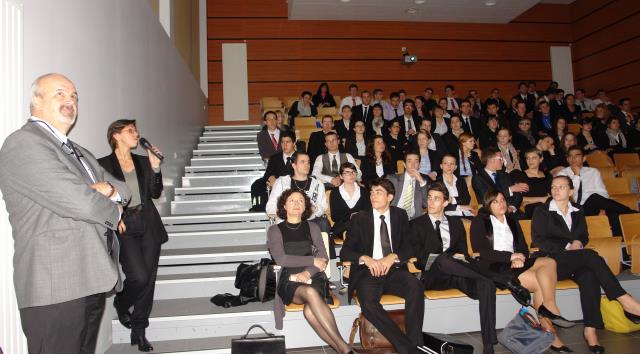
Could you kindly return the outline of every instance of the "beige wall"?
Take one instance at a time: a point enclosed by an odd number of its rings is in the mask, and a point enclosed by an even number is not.
[[[200,71],[199,60],[199,7],[198,0],[181,0],[179,1],[173,1],[173,41],[176,48],[181,55],[185,63],[189,68],[196,80],[199,81]]]

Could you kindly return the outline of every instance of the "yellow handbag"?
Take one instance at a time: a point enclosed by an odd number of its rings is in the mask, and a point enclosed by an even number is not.
[[[635,324],[624,316],[622,305],[617,301],[609,301],[605,296],[601,296],[601,311],[605,328],[608,330],[619,333],[628,333],[640,330],[640,324]]]

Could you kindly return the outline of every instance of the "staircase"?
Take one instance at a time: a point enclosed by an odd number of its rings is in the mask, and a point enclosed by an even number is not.
[[[175,188],[175,197],[171,204],[171,216],[162,217],[170,239],[162,248],[156,285],[154,306],[146,336],[153,344],[157,353],[230,353],[230,339],[244,334],[250,324],[259,323],[269,330],[274,330],[273,303],[252,303],[239,307],[226,309],[218,307],[209,302],[209,298],[218,293],[237,293],[234,284],[236,266],[242,262],[254,263],[267,256],[266,239],[267,218],[264,213],[253,213],[246,211],[251,207],[250,184],[264,174],[264,165],[259,155],[255,137],[261,126],[255,125],[241,126],[206,127],[193,154],[190,165],[186,166],[181,188]],[[115,318],[112,322],[113,345],[106,353],[138,353],[137,348],[129,345],[129,332]]]

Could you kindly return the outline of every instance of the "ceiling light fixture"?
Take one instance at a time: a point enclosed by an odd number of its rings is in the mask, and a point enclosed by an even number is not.
[[[340,1],[346,3],[352,1],[350,0],[342,0]]]
[[[417,3],[418,5],[423,4],[427,1],[425,0],[416,0],[414,1],[416,5]]]
[[[487,0],[486,2],[485,0],[485,5],[488,6],[492,6],[496,5],[497,1],[495,0]]]
[[[404,11],[408,14],[416,14],[418,10],[415,8],[409,8]]]

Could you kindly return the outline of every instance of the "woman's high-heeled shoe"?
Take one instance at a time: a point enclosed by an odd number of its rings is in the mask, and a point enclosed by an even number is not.
[[[144,352],[149,352],[154,350],[154,349],[150,342],[147,340],[145,335],[136,335],[132,333],[131,336],[131,346],[136,345],[138,346],[138,350]]]
[[[554,314],[543,305],[541,305],[538,310],[538,313],[540,316],[548,318],[555,325],[564,328],[570,328],[574,326],[575,324],[574,322],[570,321],[559,315]]]
[[[570,353],[574,351],[570,349],[570,348],[565,345],[564,345],[560,347],[556,347],[552,345],[551,344],[550,349],[553,351],[559,353]]]
[[[624,311],[625,318],[626,317],[635,324],[640,324],[640,316],[638,315],[633,314],[626,311]]]

